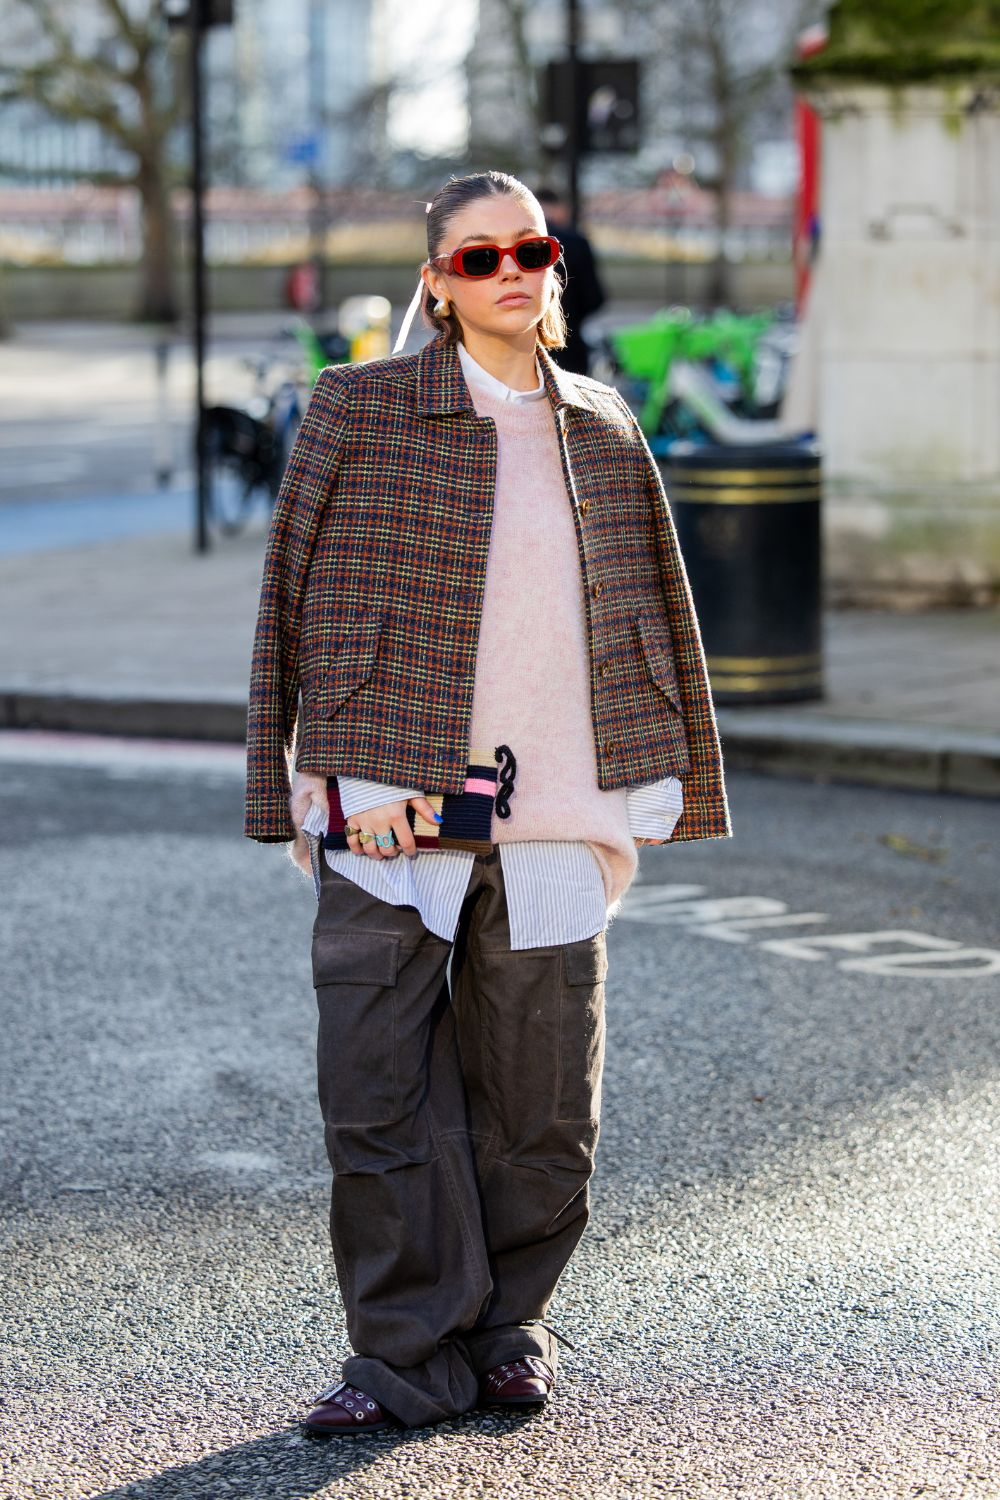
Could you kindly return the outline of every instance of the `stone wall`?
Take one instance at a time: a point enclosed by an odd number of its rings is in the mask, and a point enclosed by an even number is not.
[[[1000,97],[970,83],[897,87],[827,81],[809,95],[821,114],[823,133],[821,247],[807,311],[806,345],[814,350],[817,425],[822,439],[826,480],[829,587],[842,602],[911,604],[988,603],[1000,597]]]

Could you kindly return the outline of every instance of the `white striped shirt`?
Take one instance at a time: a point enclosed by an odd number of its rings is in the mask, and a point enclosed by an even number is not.
[[[607,908],[603,874],[591,849],[585,841],[501,841],[499,848],[508,909],[512,950],[561,944],[587,938],[605,929],[613,910]],[[424,850],[412,855],[371,856],[349,850],[322,849],[320,839],[328,825],[328,813],[314,803],[301,826],[309,838],[317,900],[320,892],[319,858],[322,851],[330,867],[388,904],[416,906],[427,929],[453,942],[475,855],[471,850]],[[673,777],[628,790],[626,800],[632,837],[668,838],[682,812],[682,788],[679,779]],[[346,819],[373,806],[415,795],[413,790],[339,776],[337,785]]]

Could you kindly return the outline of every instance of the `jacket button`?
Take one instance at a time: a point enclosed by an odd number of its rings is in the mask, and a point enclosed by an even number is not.
[[[595,599],[600,597],[603,592],[603,583],[597,582],[592,587],[591,591],[592,595]]]
[[[599,671],[600,675],[603,677],[607,676],[610,670],[610,663],[606,661],[600,662]]]
[[[589,508],[590,502],[588,499],[583,499],[579,505],[579,511],[581,516],[586,516]]]
[[[613,757],[616,753],[616,746],[613,744],[605,744],[605,754],[609,757]]]

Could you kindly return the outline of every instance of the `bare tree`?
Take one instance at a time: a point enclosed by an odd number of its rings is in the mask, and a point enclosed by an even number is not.
[[[0,102],[22,101],[34,104],[48,117],[66,122],[93,121],[119,153],[123,168],[85,174],[91,179],[136,187],[142,206],[143,248],[139,317],[170,322],[178,315],[172,269],[173,229],[170,202],[171,173],[168,154],[169,139],[179,117],[179,102],[171,97],[166,34],[155,0],[89,0],[89,6],[72,9],[56,0],[3,0],[0,10],[8,43],[0,67]]]
[[[544,124],[536,78],[536,65],[531,46],[529,10],[526,0],[494,0],[491,5],[480,0],[479,24],[489,39],[488,51],[482,52],[476,40],[465,66],[469,91],[482,101],[484,120],[470,144],[474,154],[501,168],[524,174],[537,174],[543,165],[540,143]]]
[[[825,8],[821,0],[767,0],[767,4],[741,0],[628,0],[630,13],[648,37],[647,68],[655,83],[643,91],[659,124],[697,153],[698,146],[708,147],[713,166],[698,175],[705,186],[716,191],[718,248],[710,285],[710,298],[719,305],[730,301],[730,274],[724,246],[732,217],[732,196],[760,119],[785,113],[792,99],[786,76],[796,37],[807,23],[819,18]]]

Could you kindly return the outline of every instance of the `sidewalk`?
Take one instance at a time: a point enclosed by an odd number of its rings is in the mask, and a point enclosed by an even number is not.
[[[266,522],[262,513],[246,535],[217,544],[207,555],[195,556],[188,531],[146,535],[0,557],[0,637],[7,644],[0,661],[0,726],[240,742],[245,736],[246,699]],[[1000,612],[949,611],[909,615],[853,611],[829,613],[826,620],[826,699],[817,703],[719,709],[718,717],[727,767],[1000,798]]]

